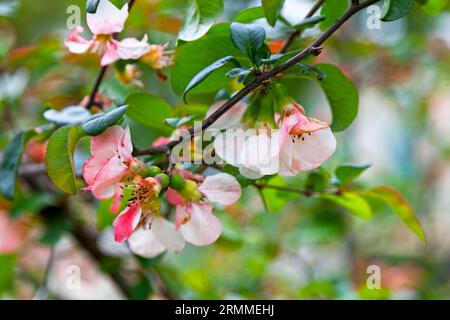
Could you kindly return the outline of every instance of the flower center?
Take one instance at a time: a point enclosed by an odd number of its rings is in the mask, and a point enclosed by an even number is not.
[[[94,43],[91,49],[91,52],[96,53],[94,54],[102,55],[105,53],[107,44],[113,40],[112,35],[110,34],[96,34],[94,38]]]

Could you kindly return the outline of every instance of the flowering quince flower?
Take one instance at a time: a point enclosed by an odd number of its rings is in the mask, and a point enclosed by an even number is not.
[[[134,38],[126,38],[120,41],[116,40],[113,35],[122,31],[126,20],[128,16],[128,3],[119,9],[108,0],[100,0],[96,13],[87,13],[87,23],[94,36],[92,40],[87,40],[79,35],[84,29],[80,26],[75,28],[64,42],[69,51],[76,54],[82,54],[89,51],[97,54],[101,56],[101,65],[104,66],[111,64],[120,59],[128,60],[129,59],[138,59],[143,55],[149,51],[149,46],[146,35],[141,41]]]
[[[180,172],[184,179],[195,179],[198,181],[190,180],[186,180],[186,187],[181,191],[170,188],[166,191],[166,197],[169,202],[176,206],[175,219],[176,229],[180,231],[186,241],[192,244],[199,246],[209,245],[218,239],[222,231],[222,227],[219,219],[213,215],[213,209],[212,202],[224,205],[230,205],[236,202],[240,197],[241,193],[241,189],[240,185],[234,177],[225,173],[221,173],[211,176],[207,176],[202,182],[197,175],[192,175],[188,172]]]
[[[7,254],[12,253],[20,249],[24,243],[26,239],[27,230],[26,226],[23,221],[16,221],[9,218],[8,213],[0,208],[0,254]]]
[[[256,179],[266,175],[279,174],[283,176],[290,176],[315,169],[328,159],[336,150],[336,140],[328,124],[306,116],[303,107],[291,101],[285,107],[281,116],[276,116],[277,129],[272,129],[268,127],[248,133],[243,131],[227,132],[215,138],[214,145],[217,155],[233,166],[239,167],[241,174],[249,178]]]
[[[133,150],[129,128],[122,129],[121,127],[116,125],[107,129],[105,132],[98,136],[92,138],[90,147],[92,155],[83,166],[83,177],[88,185],[84,190],[90,190],[97,199],[102,200],[108,199],[114,196],[113,211],[116,211],[120,202],[120,184],[123,178],[132,173],[130,168],[138,162],[132,155]]]
[[[149,48],[148,52],[141,57],[141,60],[152,68],[159,70],[169,67],[173,64],[173,50],[167,50],[168,44],[151,44]]]
[[[123,242],[128,239],[130,250],[139,255],[150,258],[158,255],[166,250],[178,252],[184,249],[185,242],[182,236],[175,228],[173,223],[162,217],[159,209],[160,203],[159,194],[162,188],[162,185],[159,179],[151,177],[143,178],[137,175],[132,185],[127,187],[133,189],[132,197],[129,201],[127,206],[114,221],[114,237],[117,242]]]

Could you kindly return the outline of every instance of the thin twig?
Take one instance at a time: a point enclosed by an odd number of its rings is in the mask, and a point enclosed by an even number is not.
[[[215,122],[236,104],[246,97],[250,93],[258,88],[265,82],[278,75],[284,71],[294,66],[299,62],[311,55],[318,55],[321,51],[321,45],[329,38],[348,20],[355,14],[380,0],[368,0],[361,4],[352,4],[348,10],[331,26],[317,39],[305,49],[287,61],[275,68],[258,76],[245,87],[228,100],[215,112],[203,121],[201,127],[201,131],[205,130]],[[199,131],[192,128],[188,130],[189,136],[183,135],[178,140],[174,140],[164,145],[143,150],[136,150],[133,155],[137,156],[166,153],[171,150],[186,138],[190,139]]]

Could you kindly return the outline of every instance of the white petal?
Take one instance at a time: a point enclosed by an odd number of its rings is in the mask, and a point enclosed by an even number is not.
[[[92,14],[90,13],[87,14],[87,22],[90,29],[94,34],[107,34],[118,33],[122,31],[126,20],[128,16],[128,4],[125,4],[120,10],[113,4],[108,0],[100,0],[98,7],[96,12]]]
[[[259,172],[263,175],[269,175],[277,173],[279,169],[279,137],[276,133],[270,137],[265,134],[259,134],[259,135],[249,138],[245,143],[241,153],[241,162],[244,167],[254,171]]]
[[[224,173],[220,173],[212,176],[207,176],[202,184],[197,189],[204,194],[210,201],[225,205],[229,205],[234,203],[240,198],[241,194],[241,188],[239,183],[236,178],[228,174]]]
[[[45,119],[60,125],[77,124],[81,123],[93,116],[85,107],[79,106],[69,106],[59,111],[52,109],[45,111],[43,115]]]
[[[157,256],[164,252],[165,248],[159,241],[152,230],[146,230],[142,228],[137,229],[139,230],[134,231],[132,235],[128,239],[128,241],[131,251],[138,255],[148,258],[152,258]]]
[[[315,131],[309,134],[304,134],[300,139],[296,139],[293,148],[293,158],[299,160],[304,161],[315,164],[320,164],[327,160],[336,150],[336,140],[330,128],[326,128],[321,130]]]
[[[218,156],[229,164],[235,166],[239,166],[240,162],[242,147],[244,145],[246,138],[244,130],[240,129],[232,130],[228,130],[221,134],[216,137],[214,141],[214,145],[215,151]]]
[[[117,53],[120,58],[125,60],[132,59],[138,59],[149,51],[150,47],[147,40],[146,34],[143,39],[140,41],[134,38],[126,38],[119,42],[117,50]]]
[[[176,230],[174,224],[163,218],[159,217],[154,217],[152,224],[151,229],[158,240],[162,244],[170,251],[174,252],[178,252],[182,251],[185,245],[185,241],[181,233]]]
[[[183,236],[186,241],[195,245],[200,246],[208,245],[216,241],[220,236],[222,229],[220,221],[217,217],[212,214],[213,207],[208,204],[194,204],[188,209],[191,217],[187,223],[182,225],[180,229]]]
[[[217,120],[214,124],[209,127],[211,129],[221,129],[232,128],[239,124],[240,121],[248,105],[242,102],[240,102],[235,105]],[[208,117],[217,111],[227,100],[221,100],[214,103],[209,109],[206,115]]]

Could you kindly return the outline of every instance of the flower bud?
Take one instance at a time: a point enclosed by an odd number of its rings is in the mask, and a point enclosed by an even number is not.
[[[162,173],[160,173],[156,175],[155,178],[159,180],[161,183],[163,189],[167,187],[169,184],[169,178],[166,174]]]
[[[186,181],[179,175],[175,173],[173,174],[172,174],[169,185],[172,189],[174,189],[178,191],[182,191],[186,186]]]

